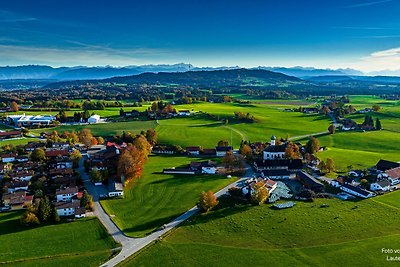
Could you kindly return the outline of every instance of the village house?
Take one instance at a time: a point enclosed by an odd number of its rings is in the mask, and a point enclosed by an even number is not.
[[[2,198],[2,202],[5,208],[9,209],[10,210],[18,210],[26,208],[28,205],[32,205],[33,196],[29,195],[27,195],[25,191],[20,191],[18,192],[11,193],[5,194],[3,194]]]
[[[95,115],[90,116],[87,121],[89,124],[95,124],[100,122],[101,121],[100,116],[95,114]]]
[[[43,148],[45,147],[45,143],[41,142],[29,142],[24,148],[25,152],[32,152],[36,149],[39,148]]]
[[[216,155],[217,157],[221,157],[225,156],[228,151],[232,151],[233,149],[233,147],[231,146],[218,146],[214,149],[216,150]]]
[[[178,113],[179,116],[190,116],[191,115],[190,110],[179,110]]]
[[[202,150],[201,147],[197,146],[189,146],[191,147],[186,147],[186,151],[188,155],[199,155],[201,150]]]
[[[25,170],[26,171],[19,171],[13,172],[10,174],[10,178],[13,180],[26,181],[30,181],[32,178],[34,174],[34,172],[33,171],[29,171]]]
[[[47,158],[65,157],[64,156],[66,157],[69,156],[69,151],[65,149],[47,149],[45,152],[46,159]]]
[[[339,188],[343,191],[352,195],[363,198],[368,198],[376,196],[377,195],[372,192],[368,191],[359,187],[354,186],[349,184],[344,184]]]
[[[344,119],[342,122],[342,130],[347,131],[353,130],[356,129],[357,125],[357,123],[350,119]]]
[[[5,131],[1,132],[0,130],[0,140],[6,139],[17,138],[22,137],[22,133],[19,131]]]
[[[202,162],[191,162],[189,168],[190,166],[190,169],[197,172],[197,173],[208,174],[216,174],[217,170],[217,166],[215,162],[209,161],[204,161]]]
[[[17,191],[28,191],[28,186],[29,188],[30,182],[28,181],[23,181],[13,180],[9,182],[6,182],[5,184],[5,188],[7,188],[7,192],[9,193],[13,193]]]
[[[78,196],[78,191],[79,193],[78,187],[69,187],[67,188],[61,189],[57,189],[56,192],[56,201],[59,202],[67,202],[72,201],[73,198]]]
[[[168,154],[170,155],[176,153],[175,148],[172,146],[167,146],[157,145],[152,148],[152,153],[157,154]]]
[[[203,149],[202,154],[202,155],[207,156],[215,156],[216,154],[216,149],[213,148],[211,149],[206,148],[208,149]]]
[[[68,149],[70,146],[70,144],[65,142],[56,142],[52,143],[52,148],[64,149]]]
[[[73,201],[69,202],[58,202],[54,204],[55,208],[56,209],[59,216],[62,217],[71,216],[75,216],[75,214],[76,210],[80,208],[80,202],[78,201]]]
[[[390,191],[391,185],[390,181],[388,180],[383,180],[372,183],[371,182],[370,189],[372,191],[381,191],[385,192]]]
[[[16,154],[12,153],[8,154],[2,154],[1,157],[3,163],[10,163],[15,161],[16,159]]]
[[[396,185],[400,183],[400,167],[396,167],[396,168],[389,169],[387,170],[383,173],[378,174],[378,179],[388,179],[391,184],[392,185]]]
[[[277,182],[267,178],[258,177],[260,178],[253,178],[246,181],[246,185],[241,188],[241,191],[244,196],[249,197],[250,197],[254,190],[254,185],[258,182],[260,181],[264,183],[265,186],[269,193],[270,194],[275,190],[277,186]]]

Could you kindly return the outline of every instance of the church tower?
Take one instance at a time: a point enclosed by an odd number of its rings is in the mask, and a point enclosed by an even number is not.
[[[271,137],[271,143],[270,141],[271,146],[275,146],[276,144],[276,137],[274,136]]]

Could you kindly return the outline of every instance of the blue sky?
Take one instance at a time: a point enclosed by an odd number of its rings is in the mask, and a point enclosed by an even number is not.
[[[95,65],[112,65],[116,66],[184,62],[199,66],[233,66],[238,65],[243,67],[260,66],[309,66],[329,68],[355,68],[367,71],[374,71],[388,69],[400,69],[400,1],[392,0],[358,0],[312,1],[266,0],[228,1],[222,0],[148,1],[58,0],[1,0],[0,5],[0,65],[39,64],[46,64],[54,66]]]

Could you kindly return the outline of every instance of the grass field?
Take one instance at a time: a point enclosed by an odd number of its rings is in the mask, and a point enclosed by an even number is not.
[[[71,266],[85,262],[85,266],[97,266],[108,259],[112,254],[111,249],[116,247],[117,245],[96,218],[89,218],[70,223],[64,223],[53,225],[48,225],[30,228],[19,225],[20,212],[0,213],[0,263],[6,262],[13,266],[55,266],[61,264],[60,266]]]
[[[0,140],[0,147],[6,145],[14,145],[14,146],[18,145],[27,144],[28,142],[37,141],[39,140],[37,138],[33,138],[21,137],[22,138],[12,139]]]
[[[281,210],[271,210],[268,205],[258,206],[239,205],[233,206],[221,206],[207,215],[200,215],[183,225],[172,234],[125,262],[123,266],[259,266],[265,265],[270,266],[385,266],[386,262],[386,255],[381,252],[382,248],[391,248],[396,249],[400,246],[399,209],[370,199],[357,202],[347,202],[334,199],[319,199],[312,203],[297,202],[296,206],[291,209]],[[394,192],[393,198],[400,199],[400,192]],[[321,208],[321,204],[329,204],[328,208]],[[379,201],[387,196],[375,198]]]
[[[218,120],[208,119],[203,117],[199,120],[196,116],[189,118],[180,118],[163,121],[155,128],[159,134],[160,143],[179,144],[183,146],[192,145],[202,145],[206,147],[213,147],[219,140],[224,139],[230,141],[232,133],[233,144],[236,148],[241,140],[260,141],[268,141],[272,135],[279,137],[294,136],[298,136],[326,131],[331,122],[329,118],[325,116],[315,115],[309,115],[296,112],[284,112],[283,109],[289,105],[253,104],[219,103],[195,103],[197,104],[175,106],[178,109],[189,109],[195,111],[202,111],[217,116]],[[252,123],[237,123],[233,121],[234,111],[248,112],[256,118],[256,122]],[[229,124],[225,125],[219,120],[228,119]]]
[[[384,159],[396,161],[400,161],[399,146],[400,148],[400,138],[399,133],[382,130],[383,131],[359,132],[339,132],[333,135],[328,135],[318,138],[322,146],[327,146],[327,150],[316,155],[322,159],[333,158],[338,171],[346,171],[348,166],[352,165],[354,168],[363,169],[371,167],[377,163],[380,159]],[[306,143],[306,140],[301,141]]]
[[[135,237],[142,236],[147,234],[176,217],[195,205],[201,192],[207,190],[217,191],[230,183],[234,182],[234,178],[227,178],[222,176],[210,175],[173,175],[161,173],[164,168],[178,167],[200,159],[196,158],[165,156],[151,156],[148,162],[145,166],[142,178],[129,188],[124,189],[125,198],[121,199],[105,200],[101,202],[108,214],[115,215],[112,219],[127,235]]]

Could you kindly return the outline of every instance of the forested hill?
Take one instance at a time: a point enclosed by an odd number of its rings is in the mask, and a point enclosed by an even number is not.
[[[308,83],[298,78],[280,73],[264,70],[236,69],[230,70],[198,71],[179,72],[175,73],[170,72],[148,73],[144,73],[137,75],[118,77],[100,80],[62,82],[50,84],[48,87],[71,86],[88,83],[97,84],[113,83],[118,84],[136,85],[140,84],[159,85],[163,85],[167,86],[172,85],[199,86],[211,87],[232,86],[268,87],[273,86],[279,87],[282,86],[286,87],[292,85],[306,84]]]

